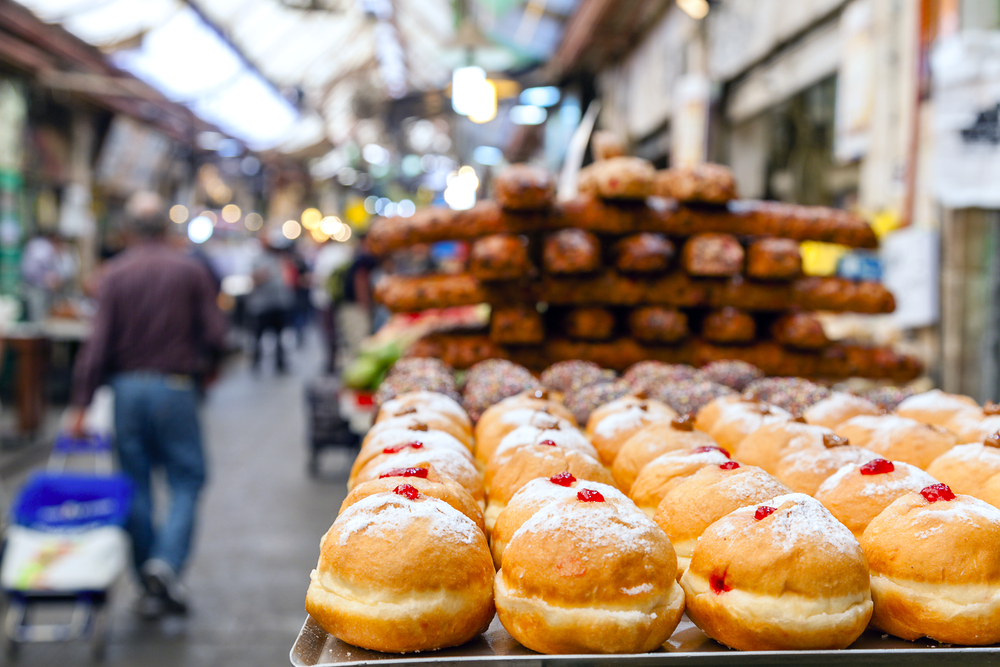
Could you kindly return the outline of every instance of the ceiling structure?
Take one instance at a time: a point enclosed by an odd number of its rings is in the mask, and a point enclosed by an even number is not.
[[[275,148],[293,153],[315,146],[337,146],[351,138],[359,121],[385,101],[448,86],[453,68],[473,61],[491,71],[528,69],[549,59],[560,46],[565,25],[581,0],[465,0],[457,5],[447,0],[17,0],[43,21],[56,24],[105,53],[110,64],[138,77],[171,100],[189,107],[198,117],[259,150]]]

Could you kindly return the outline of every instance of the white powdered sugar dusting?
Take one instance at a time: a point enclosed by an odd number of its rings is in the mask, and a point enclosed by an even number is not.
[[[595,482],[578,480],[568,487],[553,483],[547,478],[538,478],[531,481],[516,492],[506,506],[510,507],[521,502],[529,502],[533,504],[539,502],[554,501],[576,496],[580,488],[587,488],[597,490],[607,499],[632,504],[632,501],[619,490],[611,486]]]
[[[441,449],[450,450],[460,454],[471,460],[472,456],[467,446],[453,436],[445,432],[436,430],[414,431],[403,428],[384,430],[373,436],[365,446],[370,451],[379,451],[388,447],[403,445],[413,442],[419,442],[423,444],[422,451]]]
[[[339,532],[339,545],[344,546],[352,534],[363,532],[371,536],[386,540],[398,539],[399,533],[414,521],[425,520],[427,533],[435,539],[454,539],[467,544],[474,544],[483,533],[473,521],[443,501],[427,497],[413,501],[391,492],[385,492],[366,497],[345,510],[336,520],[334,526]]]
[[[841,446],[823,450],[803,450],[785,455],[781,461],[781,470],[785,472],[799,472],[817,474],[823,474],[832,469],[838,472],[845,466],[854,463],[862,464],[879,457],[877,453],[861,448],[849,446]]]
[[[862,415],[851,418],[842,424],[841,428],[852,426],[868,431],[872,440],[887,438],[891,437],[897,430],[919,428],[924,425],[915,420],[895,415]]]
[[[443,414],[453,415],[465,421],[469,420],[467,413],[455,400],[446,395],[434,392],[418,391],[403,394],[385,402],[380,410],[385,414],[392,415],[407,407],[420,407]]]
[[[555,443],[557,447],[574,450],[596,458],[598,455],[597,451],[586,437],[576,428],[545,429],[530,425],[522,425],[510,432],[501,440],[492,456],[498,457],[505,452],[524,446],[536,444],[544,440],[550,440]]]
[[[725,404],[720,411],[718,420],[715,429],[724,425],[736,427],[741,432],[749,434],[763,426],[792,420],[792,415],[779,407],[764,403],[738,401],[730,404]],[[761,405],[767,406],[769,411],[763,414],[759,409]]]
[[[970,409],[979,406],[970,400],[962,400],[966,398],[949,394],[938,389],[934,389],[926,392],[908,397],[901,402],[896,408],[899,413],[914,410],[937,412],[949,412]]]
[[[658,466],[683,467],[692,464],[712,465],[713,464],[720,465],[730,460],[725,454],[717,450],[712,450],[704,452],[690,452],[682,450],[676,450],[666,453],[652,460],[646,467]]]
[[[804,415],[808,422],[826,422],[834,417],[852,409],[873,411],[877,411],[877,406],[865,399],[845,392],[833,392],[830,396],[817,402],[805,410]]]
[[[595,435],[608,439],[615,437],[619,433],[638,430],[644,426],[655,421],[666,421],[670,419],[668,415],[643,409],[637,406],[633,406],[619,412],[613,413],[603,418],[596,426],[594,430]]]
[[[1000,467],[1000,449],[999,449],[979,443],[972,443],[955,446],[936,460],[953,460],[973,464],[980,463],[988,465],[992,467]]]
[[[978,525],[982,522],[1000,524],[1000,509],[985,502],[969,496],[964,496],[952,501],[940,501],[926,505],[917,516],[928,516],[935,520],[945,523],[963,522],[973,525]]]
[[[649,553],[652,548],[651,536],[661,530],[646,514],[631,506],[608,502],[582,502],[573,497],[549,505],[535,514],[516,531],[507,545],[512,545],[521,534],[538,532],[561,533],[573,541],[582,550],[600,548],[611,549],[614,554],[625,551],[642,551]],[[598,488],[593,483],[583,482],[576,485],[576,491]]]
[[[901,462],[893,462],[895,472],[867,476],[861,475],[860,469],[864,463],[854,463],[843,466],[833,475],[823,482],[817,491],[817,495],[832,493],[848,479],[856,476],[864,478],[865,482],[857,491],[859,495],[869,497],[890,495],[898,497],[911,492],[918,492],[922,489],[939,481],[918,467]]]
[[[837,520],[833,516],[820,502],[805,494],[793,493],[771,499],[764,504],[780,509],[781,505],[790,501],[795,505],[788,511],[778,511],[768,517],[769,527],[776,539],[776,547],[786,551],[791,550],[804,541],[816,541],[828,543],[840,552],[848,554],[856,553],[860,548],[856,539],[849,529]]]
[[[761,469],[744,466],[740,473],[727,476],[724,482],[716,486],[717,492],[739,502],[757,502],[753,499],[760,498],[761,494],[774,493],[780,493],[786,489],[780,482]]]
[[[457,481],[478,477],[479,474],[471,460],[465,456],[457,456],[449,450],[437,449],[425,449],[417,450],[407,449],[395,454],[386,455],[385,460],[378,464],[373,471],[373,479],[382,473],[393,469],[410,467],[423,462],[430,463],[439,474],[449,476]]]
[[[630,596],[639,595],[644,593],[653,592],[653,585],[650,583],[646,583],[629,588],[624,588],[620,589],[622,593]]]

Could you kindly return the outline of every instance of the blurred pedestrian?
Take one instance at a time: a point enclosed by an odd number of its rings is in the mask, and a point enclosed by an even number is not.
[[[167,245],[166,234],[170,223],[161,199],[151,192],[134,195],[126,205],[127,225],[132,242],[127,250],[108,263],[100,284],[93,330],[76,363],[71,430],[76,437],[84,437],[84,412],[99,385],[109,381],[115,393],[115,419],[116,445],[123,472],[132,479],[134,486],[128,529],[132,539],[133,561],[143,587],[139,610],[145,617],[187,612],[186,596],[179,578],[190,555],[199,495],[207,475],[198,415],[196,377],[211,371],[223,348],[226,322],[216,304],[214,283],[202,264]],[[156,469],[165,472],[171,503],[162,524],[155,525],[151,476]]]
[[[247,298],[247,310],[253,321],[254,331],[254,344],[252,364],[253,371],[259,370],[262,354],[262,339],[265,332],[272,331],[275,337],[275,357],[276,371],[283,374],[286,370],[286,362],[282,334],[289,321],[294,302],[294,294],[286,272],[286,263],[282,253],[289,243],[278,229],[262,238],[262,251],[252,262],[251,273],[253,288]]]
[[[56,300],[73,281],[77,273],[78,265],[72,253],[60,235],[52,231],[44,231],[27,242],[22,255],[21,266],[27,310],[27,320],[32,321],[41,321],[48,317]]]
[[[335,373],[339,335],[337,323],[338,312],[344,298],[346,274],[352,263],[353,255],[352,246],[347,243],[328,241],[320,249],[316,257],[312,274],[312,304],[320,314],[321,328],[326,345],[326,373]]]

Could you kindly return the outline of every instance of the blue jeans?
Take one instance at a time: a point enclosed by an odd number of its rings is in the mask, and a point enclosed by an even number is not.
[[[193,382],[185,378],[154,373],[126,373],[115,376],[111,383],[115,393],[115,423],[117,447],[121,468],[134,482],[131,511],[127,526],[132,542],[134,564],[138,571],[147,560],[154,558],[167,561],[179,574],[188,559],[194,531],[198,498],[206,479],[206,468],[197,413],[197,396]],[[151,482],[152,471],[163,468],[170,492],[170,506],[162,526],[154,527]]]

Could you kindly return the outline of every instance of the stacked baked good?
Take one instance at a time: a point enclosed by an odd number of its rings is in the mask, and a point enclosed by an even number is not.
[[[835,378],[857,376],[907,381],[919,374],[919,363],[888,349],[830,342],[812,311],[892,312],[894,297],[879,283],[802,275],[800,240],[829,241],[855,247],[875,247],[877,238],[864,220],[840,210],[738,200],[732,174],[720,165],[659,171],[640,158],[618,156],[596,162],[580,172],[580,197],[556,203],[553,178],[543,168],[514,164],[494,179],[494,200],[481,202],[469,210],[425,209],[408,218],[381,218],[372,224],[367,243],[375,253],[386,257],[415,243],[458,240],[470,243],[467,271],[459,274],[414,276],[387,275],[377,287],[375,296],[394,312],[484,303],[492,305],[489,333],[437,333],[418,342],[412,353],[441,358],[460,369],[490,357],[509,358],[538,372],[557,361],[580,359],[620,371],[644,359],[700,366],[721,359],[739,359],[754,364],[768,374]]]
[[[929,421],[986,429],[994,415],[970,399],[931,392],[908,399],[881,388],[876,396],[900,396],[899,409],[792,378],[762,378],[760,371],[738,363],[703,369],[644,362],[619,377],[582,360],[553,365],[539,379],[508,361],[494,360],[470,371],[463,399],[479,412],[477,419],[446,393],[410,391],[385,399],[352,468],[349,494],[327,535],[307,594],[306,609],[325,630],[348,643],[385,652],[425,651],[461,644],[486,629],[495,610],[505,629],[524,646],[543,653],[624,653],[656,650],[671,636],[683,612],[711,638],[739,650],[831,649],[849,646],[868,625],[909,640],[925,636],[944,642],[979,645],[1000,642],[1000,509],[988,503],[1000,498],[1000,434],[960,445],[956,433]],[[659,401],[705,384],[730,388],[688,411],[688,403]],[[450,370],[429,360],[403,362],[400,373]],[[565,403],[582,393],[591,401],[582,420]]]

